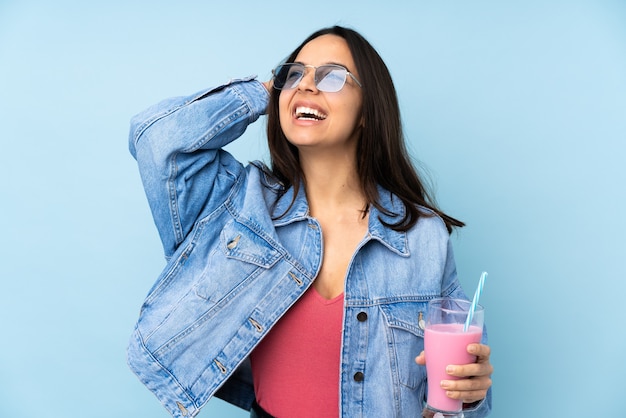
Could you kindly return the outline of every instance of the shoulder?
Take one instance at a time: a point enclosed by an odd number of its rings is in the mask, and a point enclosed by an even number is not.
[[[379,215],[382,221],[388,225],[393,225],[398,223],[398,221],[406,217],[408,212],[414,212],[417,216],[417,220],[407,231],[407,233],[422,233],[426,231],[445,237],[449,235],[446,223],[442,217],[434,210],[426,206],[415,203],[411,204],[411,208],[396,195],[379,185],[378,188],[379,203],[382,209]]]
[[[263,187],[274,190],[278,192],[285,188],[283,184],[276,177],[272,172],[272,170],[263,162],[259,160],[254,161],[250,162],[247,168],[248,173],[256,177]]]
[[[407,232],[407,237],[408,241],[421,246],[430,246],[435,245],[447,247],[448,242],[450,238],[450,234],[447,229],[445,221],[436,212],[429,208],[422,206],[417,206],[419,217],[417,221]]]

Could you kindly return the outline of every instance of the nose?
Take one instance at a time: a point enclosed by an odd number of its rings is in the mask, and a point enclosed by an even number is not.
[[[298,90],[305,91],[318,92],[317,87],[315,81],[315,73],[316,69],[310,65],[305,68],[304,74],[300,82],[297,86]]]

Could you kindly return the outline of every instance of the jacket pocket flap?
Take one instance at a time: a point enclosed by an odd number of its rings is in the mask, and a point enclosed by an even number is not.
[[[220,233],[220,246],[226,257],[249,263],[265,268],[269,268],[281,257],[281,253],[262,237],[244,225],[234,221],[227,224]]]
[[[382,305],[381,309],[385,317],[388,326],[394,328],[398,328],[409,332],[417,336],[422,337],[424,336],[424,328],[427,304],[427,302],[398,302]]]

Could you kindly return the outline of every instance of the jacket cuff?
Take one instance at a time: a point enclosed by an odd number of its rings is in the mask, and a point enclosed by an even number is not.
[[[488,390],[487,396],[483,399],[479,401],[469,404],[463,404],[463,411],[465,418],[479,418],[486,417],[491,411],[491,389]]]

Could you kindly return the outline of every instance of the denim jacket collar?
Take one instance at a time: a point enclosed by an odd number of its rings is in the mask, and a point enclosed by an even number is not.
[[[392,251],[407,258],[410,254],[407,242],[407,236],[406,232],[396,231],[383,224],[381,220],[388,224],[393,224],[398,222],[404,215],[406,210],[400,199],[396,197],[390,192],[378,185],[379,203],[386,212],[397,214],[397,216],[393,217],[381,212],[375,206],[370,206],[369,231],[369,235],[374,239],[378,240]]]
[[[392,251],[402,256],[408,257],[410,254],[407,242],[407,236],[405,232],[396,231],[384,225],[381,220],[389,224],[397,223],[397,219],[402,217],[406,210],[401,201],[390,192],[378,185],[379,203],[386,212],[398,214],[395,218],[382,212],[370,204],[370,211],[367,240],[374,239],[380,242]],[[276,203],[273,213],[274,217],[279,216],[284,213],[284,215],[274,221],[275,227],[283,226],[305,218],[309,215],[309,208],[303,184],[301,185],[293,205],[289,206],[293,198],[294,188],[290,187],[285,193]]]

